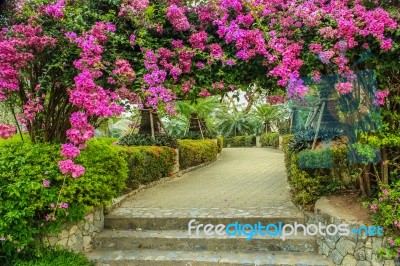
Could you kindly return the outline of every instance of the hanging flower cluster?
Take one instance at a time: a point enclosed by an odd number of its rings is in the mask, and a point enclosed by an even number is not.
[[[385,100],[388,96],[389,94],[389,90],[385,90],[381,91],[375,92],[375,98],[373,102],[374,105],[379,106],[383,106],[385,104]]]
[[[53,17],[58,20],[63,18],[64,16],[65,1],[63,0],[58,0],[56,3],[46,6],[44,10],[46,14]]]
[[[11,29],[3,28],[0,32],[0,101],[3,101],[7,99],[9,94],[18,90],[19,90],[19,73],[21,69],[27,66],[30,61],[34,59],[34,53],[43,51],[46,47],[55,45],[56,40],[48,36],[44,36],[42,33],[42,28],[39,26],[34,26],[23,24],[12,25]]]
[[[102,58],[103,48],[102,44],[106,43],[108,39],[107,35],[115,31],[115,27],[112,23],[97,22],[89,32],[85,32],[79,38],[75,33],[70,32],[65,35],[73,43],[77,44],[81,50],[80,59],[75,61],[74,65],[80,72],[75,78],[75,87],[69,91],[70,101],[73,105],[85,111],[73,112],[70,119],[71,129],[67,129],[67,136],[70,143],[62,145],[62,155],[67,159],[59,162],[60,171],[64,174],[70,174],[74,179],[84,174],[85,169],[81,166],[77,165],[71,160],[78,156],[81,149],[85,148],[87,140],[94,136],[94,128],[89,122],[88,116],[109,117],[122,114],[123,107],[117,104],[118,96],[115,92],[105,89],[96,83],[96,79],[103,76],[103,67]],[[117,60],[113,74],[128,82],[134,79],[135,75],[129,63],[124,60]]]
[[[173,4],[168,7],[166,15],[176,31],[185,31],[189,29],[190,27],[189,21],[185,15],[184,10],[174,4]]]
[[[0,124],[0,138],[6,139],[11,137],[15,134],[16,130],[17,129],[13,126],[12,125]]]

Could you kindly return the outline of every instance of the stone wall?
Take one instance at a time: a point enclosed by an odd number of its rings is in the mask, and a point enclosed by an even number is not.
[[[317,234],[317,241],[320,254],[331,261],[336,265],[351,266],[395,266],[394,260],[385,260],[378,258],[378,251],[386,243],[386,239],[384,237],[374,236],[367,236],[364,229],[361,234],[353,233],[347,236],[340,236],[339,234],[322,236],[324,235]],[[359,228],[364,225],[368,227],[372,224],[366,224],[362,221],[357,220],[357,218],[347,214],[342,213],[329,203],[328,199],[323,197],[316,202],[314,213],[306,213],[306,224],[316,224],[320,223],[325,226],[331,224],[339,225],[340,224],[349,224],[350,230],[354,228]]]
[[[60,234],[54,235],[49,235],[45,237],[44,241],[47,245],[52,246],[58,245],[66,248],[76,252],[87,251],[92,248],[92,240],[95,235],[101,232],[104,227],[104,218],[103,209],[97,208],[85,216],[84,220],[73,224],[67,224],[63,225],[63,229]]]

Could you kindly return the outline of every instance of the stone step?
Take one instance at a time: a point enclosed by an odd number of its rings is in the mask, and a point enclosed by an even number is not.
[[[187,230],[189,221],[195,219],[197,224],[214,224],[212,225],[222,224],[227,225],[231,223],[237,222],[241,224],[256,224],[261,221],[263,225],[271,223],[277,224],[279,222],[292,224],[296,222],[299,223],[304,223],[304,217],[295,207],[291,208],[283,207],[267,207],[265,208],[248,208],[244,209],[232,208],[219,208],[175,209],[172,210],[159,208],[118,208],[105,217],[105,228],[125,230],[133,229],[158,230]]]
[[[302,235],[296,236],[289,236],[284,240],[279,237],[261,236],[259,235],[254,237],[250,240],[246,240],[246,236],[227,236],[229,235],[220,236],[216,235],[208,236],[203,232],[198,235],[194,235],[194,231],[190,237],[188,231],[174,230],[161,231],[161,230],[151,231],[153,230],[145,231],[105,230],[97,235],[94,240],[94,247],[101,249],[105,249],[110,248],[123,250],[136,249],[180,250],[212,250],[216,251],[220,250],[257,251],[276,251],[299,252],[317,252],[317,244],[315,238]]]
[[[152,266],[156,265],[163,266],[198,266],[217,265],[221,266],[250,265],[292,266],[296,265],[307,266],[315,265],[324,266],[331,266],[332,264],[319,255],[308,253],[282,252],[236,252],[220,251],[216,252],[208,251],[170,251],[147,249],[142,250],[95,250],[86,254],[90,260],[96,263],[97,266],[130,266],[134,265],[141,266]]]

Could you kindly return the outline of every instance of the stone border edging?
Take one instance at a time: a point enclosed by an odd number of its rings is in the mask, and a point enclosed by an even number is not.
[[[378,251],[386,242],[386,237],[372,237],[362,233],[361,235],[353,234],[347,236],[331,235],[317,235],[317,240],[318,252],[336,265],[351,266],[395,266],[394,260],[383,260],[378,258]],[[321,197],[316,203],[314,208],[314,212],[305,211],[300,205],[296,204],[295,205],[304,215],[306,224],[316,224],[320,223],[324,225],[333,224],[349,224],[350,229],[364,224],[362,222],[353,220],[348,217],[336,217],[334,214],[333,208],[329,208],[329,203],[325,197]]]

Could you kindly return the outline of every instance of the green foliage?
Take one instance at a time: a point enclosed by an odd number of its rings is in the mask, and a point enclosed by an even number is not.
[[[166,135],[156,135],[154,140],[150,135],[129,134],[124,136],[117,142],[121,145],[126,146],[168,146],[166,147],[176,148],[178,145],[177,141],[174,137]]]
[[[178,112],[188,118],[190,118],[191,114],[195,113],[196,114],[201,118],[205,119],[211,115],[213,113],[219,108],[221,107],[221,105],[218,98],[214,97],[209,97],[205,98],[201,98],[191,102],[189,101],[179,101],[177,104],[177,112]]]
[[[187,168],[209,162],[215,161],[217,157],[218,149],[217,144],[212,140],[179,140],[180,166],[181,169],[187,169]]]
[[[222,135],[226,137],[239,136],[253,133],[253,124],[251,120],[244,112],[237,111],[232,113],[225,110],[221,110],[217,115],[217,119],[216,128]]]
[[[34,259],[26,260],[28,259],[22,260],[17,260],[7,265],[20,266],[50,266],[48,265],[55,266],[90,266],[93,264],[82,254],[78,254],[71,251],[65,250],[49,250],[44,253],[42,257]]]
[[[380,255],[391,259],[399,257],[398,250],[400,247],[400,214],[399,210],[400,198],[400,179],[391,186],[382,186],[377,198],[373,200],[373,204],[371,208],[373,212],[372,219],[375,225],[376,224],[384,227],[385,232],[385,236],[390,238],[388,242],[384,248],[380,250]]]
[[[279,133],[272,132],[270,133],[266,133],[261,135],[260,137],[260,141],[262,146],[271,146],[274,148],[278,148],[279,146]]]
[[[174,136],[172,137],[178,138],[184,135],[188,128],[189,120],[186,116],[179,114],[174,116],[165,118],[163,121],[163,124],[169,135]]]
[[[113,198],[120,195],[121,191],[125,188],[125,183],[128,177],[127,175],[128,169],[124,156],[120,155],[114,144],[109,144],[115,142],[115,139],[101,139],[91,139],[88,144],[87,148],[83,150],[76,160],[77,163],[86,167],[85,175],[77,179],[68,179],[66,183],[67,185],[63,192],[67,197],[74,198],[74,200],[87,206],[99,206],[109,204]]]
[[[316,168],[314,169],[304,168],[300,168],[298,162],[299,162],[296,154],[292,154],[290,169],[291,177],[290,182],[292,189],[292,199],[294,203],[299,204],[307,209],[311,210],[314,203],[318,199],[322,196],[331,194],[335,192],[339,189],[341,185],[339,181],[334,179],[330,174],[330,170]]]
[[[185,132],[187,133],[179,137],[181,139],[191,139],[196,140],[203,139],[201,133],[199,132]],[[204,131],[206,132],[203,132],[203,137],[206,139],[214,139],[216,138],[216,134],[208,131]]]
[[[60,173],[57,163],[61,159],[60,150],[60,145],[48,144],[33,144],[14,141],[1,143],[0,152],[0,194],[2,201],[0,208],[0,236],[7,239],[0,242],[0,257],[12,258],[18,254],[21,256],[26,253],[36,252],[40,246],[38,236],[53,232],[58,232],[62,223],[81,220],[91,207],[105,205],[114,197],[118,195],[124,187],[127,174],[127,167],[124,158],[105,141],[93,139],[85,150],[79,156],[76,161],[86,168],[85,174],[77,180],[65,176]],[[65,185],[61,192],[59,202],[66,202],[69,206],[68,210],[58,208],[55,212],[55,221],[45,221],[45,216],[54,212],[50,205],[57,202],[60,190],[65,178]],[[50,181],[50,187],[43,187],[43,179]]]
[[[141,184],[147,184],[158,179],[172,175],[175,163],[176,152],[174,149],[167,147],[151,146],[145,147],[147,146],[132,147],[120,146],[119,149],[120,153],[124,155],[128,164],[128,172],[127,187],[130,189],[135,189]]]
[[[256,137],[254,136],[234,136],[236,137],[226,138],[224,142],[225,142],[231,146],[232,147],[251,147],[256,145]]]
[[[289,182],[292,188],[292,199],[296,204],[300,204],[305,208],[311,210],[316,200],[322,196],[335,193],[342,188],[351,187],[355,185],[353,176],[357,175],[357,169],[353,166],[347,164],[346,159],[347,151],[345,146],[335,146],[330,149],[318,150],[307,150],[297,153],[290,148],[290,144],[292,143],[293,135],[284,135],[282,143],[285,159],[285,165]]]
[[[224,146],[224,140],[222,136],[217,136],[216,139],[217,139],[218,153],[219,154],[221,153]]]
[[[293,152],[292,151],[289,147],[289,144],[292,140],[294,136],[292,135],[283,135],[282,138],[282,149],[284,153],[284,157],[285,167],[287,172],[287,176],[290,183],[290,181],[292,176],[291,169],[292,161],[292,156]]]
[[[307,149],[311,148],[313,142],[316,134],[317,133],[315,128],[307,128],[309,129],[304,129],[296,131],[292,140],[289,146],[292,150],[298,152]],[[327,140],[337,139],[338,137],[343,135],[343,131],[340,129],[333,128],[329,129],[327,129],[321,128],[318,133],[317,138],[318,141]]]
[[[332,150],[328,148],[329,149],[313,150],[305,150],[298,153],[298,162],[300,167],[303,168],[331,168],[333,164],[332,159]]]
[[[268,124],[269,124],[274,121],[276,121],[283,115],[278,107],[279,106],[268,104],[261,104],[263,105],[256,106],[255,110],[253,111],[253,115],[259,119],[264,124],[266,128]]]

